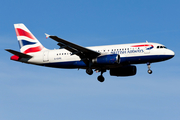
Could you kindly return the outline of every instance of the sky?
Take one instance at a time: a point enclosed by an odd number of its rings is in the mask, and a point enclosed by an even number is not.
[[[110,0],[37,0],[0,0],[0,66],[0,120],[52,120],[117,120],[170,120],[180,120],[180,80],[179,76],[180,70],[180,52],[179,48],[180,42],[180,0],[174,0]],[[95,73],[91,76],[87,75],[84,70],[79,70],[75,69],[71,70],[43,67],[11,61],[10,58],[11,54],[3,49],[11,49],[19,51],[19,48],[13,24],[24,23],[46,48],[50,49],[59,48],[56,42],[51,39],[46,39],[44,33],[55,35],[67,40],[85,47],[92,46],[144,42],[146,41],[160,43],[164,45],[175,52],[175,57],[167,61],[151,64],[151,68],[153,72],[150,76],[147,72],[148,69],[146,64],[137,65],[137,75],[129,77],[114,77],[109,75],[109,70],[104,74],[105,80],[102,84],[96,80],[100,73]]]

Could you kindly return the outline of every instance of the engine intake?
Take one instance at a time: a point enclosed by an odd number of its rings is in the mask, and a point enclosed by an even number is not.
[[[119,64],[120,62],[120,56],[117,54],[112,54],[108,55],[100,56],[92,60],[93,63],[98,64]]]
[[[125,67],[115,68],[110,69],[110,75],[113,76],[131,76],[135,75],[137,71],[136,66],[123,66]]]

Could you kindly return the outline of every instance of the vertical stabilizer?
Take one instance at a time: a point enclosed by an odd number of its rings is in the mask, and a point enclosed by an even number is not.
[[[28,53],[32,53],[39,52],[46,49],[46,48],[43,47],[43,46],[36,38],[28,29],[24,24],[20,23],[21,24],[14,24],[15,29],[17,37],[19,43],[20,49],[21,52],[26,54]]]

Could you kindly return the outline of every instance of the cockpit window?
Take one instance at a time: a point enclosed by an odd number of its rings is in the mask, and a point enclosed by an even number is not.
[[[167,49],[167,47],[163,46],[157,46],[158,50],[160,48],[161,49],[163,48]]]

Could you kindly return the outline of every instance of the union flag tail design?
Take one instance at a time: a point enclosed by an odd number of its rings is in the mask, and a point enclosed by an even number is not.
[[[28,29],[25,25],[21,23],[22,24],[14,24],[15,29],[17,37],[19,43],[20,49],[21,52],[26,54],[28,53],[32,53],[39,52],[45,49],[47,49],[43,47],[43,46],[36,38]]]

